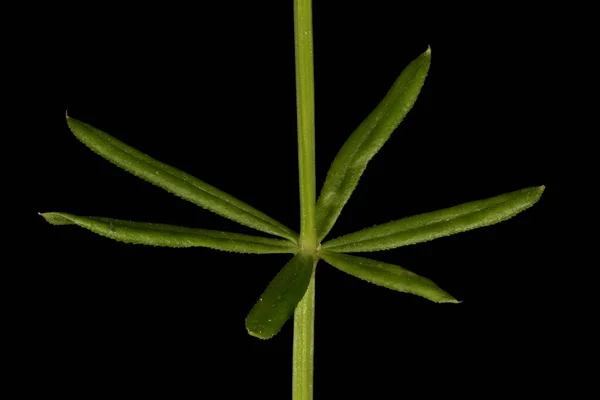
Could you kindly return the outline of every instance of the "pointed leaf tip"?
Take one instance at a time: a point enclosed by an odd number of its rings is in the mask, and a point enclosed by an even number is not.
[[[538,186],[523,189],[486,199],[474,201],[428,213],[413,216],[371,227],[323,243],[321,248],[337,252],[363,252],[385,250],[432,240],[443,237],[495,224],[509,219],[533,206],[541,197],[545,186]]]
[[[284,225],[251,206],[228,194],[186,173],[152,158],[102,131],[92,126],[67,115],[67,124],[76,138],[93,151],[119,167],[163,189],[214,213],[244,225],[267,233],[285,238],[296,244],[298,235]]]
[[[47,212],[45,213],[37,213],[41,216],[49,223],[53,225],[70,225],[74,223],[59,213],[53,212]]]
[[[369,162],[387,141],[391,135],[414,105],[425,81],[431,61],[429,48],[409,64],[402,72],[380,103],[355,130],[342,147],[336,156],[328,172],[316,204],[317,235],[319,242],[325,238],[335,223],[353,192]]]
[[[211,230],[191,228],[157,223],[136,222],[102,217],[88,217],[62,213],[51,212],[42,214],[46,221],[54,225],[75,225],[111,239],[127,243],[167,247],[205,247],[217,250],[254,254],[297,253],[297,247],[286,240],[269,238]]]
[[[325,250],[320,253],[320,257],[331,265],[342,271],[368,282],[394,290],[420,296],[437,303],[461,303],[429,279],[418,275],[396,265],[386,263],[366,258],[353,256],[346,254],[329,252]]]

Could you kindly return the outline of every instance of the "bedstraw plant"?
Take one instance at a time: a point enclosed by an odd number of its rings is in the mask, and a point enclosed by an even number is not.
[[[427,241],[504,221],[535,204],[544,190],[544,186],[532,187],[428,213],[401,219],[368,228],[333,239],[325,240],[355,188],[368,163],[381,148],[412,107],[425,81],[431,63],[431,49],[427,49],[404,69],[382,101],[352,133],[334,159],[317,200],[315,174],[314,99],[312,20],[311,0],[294,0],[299,177],[300,187],[300,234],[238,199],[198,179],[148,156],[92,126],[67,116],[68,127],[79,140],[93,151],[119,167],[190,202],[219,215],[278,238],[266,237],[145,222],[134,222],[103,217],[80,216],[58,212],[50,212],[41,214],[49,223],[57,225],[76,225],[108,238],[129,243],[171,247],[205,247],[225,251],[257,254],[290,253],[290,260],[273,279],[248,314],[245,322],[248,334],[266,340],[277,334],[288,319],[294,314],[293,365],[293,399],[298,400],[312,399],[315,295],[315,268],[320,260],[353,276],[390,289],[417,295],[438,303],[458,303],[456,299],[428,279],[395,265],[348,254],[355,252],[374,252]]]

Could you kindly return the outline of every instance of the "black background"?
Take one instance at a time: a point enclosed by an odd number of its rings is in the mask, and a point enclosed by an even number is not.
[[[351,132],[376,105],[405,66],[431,45],[432,67],[417,104],[378,155],[371,162],[329,238],[383,222],[531,186],[546,185],[544,196],[534,208],[502,224],[430,242],[367,256],[399,265],[428,277],[464,303],[444,306],[368,284],[320,262],[317,272],[315,398],[397,398],[412,392],[425,396],[433,390],[459,395],[538,390],[556,371],[554,360],[563,350],[555,346],[551,356],[546,348],[564,310],[550,282],[556,273],[548,264],[557,250],[548,243],[559,184],[548,120],[551,76],[560,74],[568,57],[562,46],[560,25],[498,7],[443,10],[433,7],[415,13],[394,2],[372,0],[367,3],[315,1],[315,47],[317,184],[319,189],[334,155]],[[89,151],[71,135],[64,121],[65,110],[140,150],[228,192],[298,231],[299,227],[292,2],[198,4],[195,8],[141,8],[135,11],[98,4],[53,11],[53,18],[38,17],[36,46],[22,52],[31,60],[31,101],[41,109],[34,120],[45,128],[35,137],[37,194],[31,212],[59,211],[247,233],[252,231],[179,199],[119,169]],[[179,397],[179,390],[200,398],[234,398],[245,393],[249,398],[275,399],[290,398],[292,326],[289,322],[273,340],[263,341],[247,335],[243,319],[267,284],[288,259],[285,255],[239,255],[204,249],[167,249],[119,244],[72,226],[49,226],[38,216],[39,254],[45,261],[27,269],[27,331],[32,369],[41,390],[84,399],[98,393],[165,393],[164,397]]]

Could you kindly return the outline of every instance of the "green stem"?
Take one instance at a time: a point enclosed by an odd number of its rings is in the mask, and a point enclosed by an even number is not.
[[[315,269],[313,266],[313,274],[308,288],[302,300],[298,304],[294,316],[293,368],[293,400],[313,400],[313,370],[314,348],[314,323],[315,301]]]
[[[316,249],[316,234],[315,211],[316,195],[315,172],[315,144],[314,111],[314,81],[313,58],[312,20],[311,0],[294,0],[295,53],[296,67],[296,83],[298,138],[298,148],[301,214],[301,226],[300,243],[302,250],[312,254]]]
[[[301,251],[312,255],[316,253],[317,245],[315,209],[316,205],[315,161],[314,82],[312,16],[312,0],[294,0],[294,25],[297,109],[299,174],[301,219],[300,240]],[[311,280],[308,288],[303,298],[297,306],[294,316],[293,371],[293,400],[312,400],[313,396],[314,323],[315,286],[315,275],[316,257]]]

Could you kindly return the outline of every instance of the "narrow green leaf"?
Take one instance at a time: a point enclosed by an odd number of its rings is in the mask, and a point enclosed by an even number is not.
[[[470,202],[449,208],[410,217],[379,225],[334,239],[323,244],[322,248],[330,251],[341,252],[363,252],[384,250],[427,241],[446,236],[498,223],[510,218],[534,205],[540,198],[544,190],[544,186],[523,189],[487,199]]]
[[[217,214],[246,226],[268,233],[285,238],[297,243],[298,234],[277,221],[234,197],[200,180],[177,169],[160,162],[136,150],[102,131],[87,124],[67,116],[67,122],[71,130],[79,140],[96,153],[118,166],[135,175],[180,197]]]
[[[411,293],[439,303],[459,303],[459,302],[429,279],[420,276],[398,266],[377,261],[371,259],[326,251],[321,251],[318,256],[323,259],[328,263],[344,272],[374,284],[402,292]]]
[[[313,256],[305,253],[298,253],[289,261],[270,283],[246,318],[246,327],[250,335],[263,339],[269,339],[279,332],[283,325],[292,315],[297,305],[304,295],[309,285],[313,270]]]
[[[328,234],[355,188],[369,161],[382,147],[413,106],[424,83],[431,62],[431,53],[429,49],[409,64],[404,70],[381,102],[350,136],[338,153],[331,166],[317,203],[316,215],[318,227],[318,242]]]
[[[50,223],[56,225],[76,225],[108,238],[128,243],[170,247],[206,247],[214,249],[233,252],[258,254],[277,253],[297,253],[297,246],[286,240],[266,238],[227,232],[182,227],[163,224],[136,222],[100,217],[83,217],[65,213],[50,212],[41,214]]]

